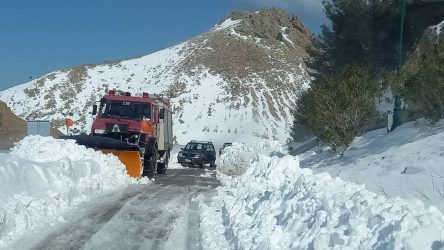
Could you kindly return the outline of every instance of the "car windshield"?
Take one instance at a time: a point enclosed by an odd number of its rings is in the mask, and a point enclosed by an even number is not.
[[[188,143],[185,148],[185,150],[213,150],[213,148],[210,144],[198,143]]]
[[[224,143],[223,146],[223,148],[225,148],[233,145],[231,144],[233,143]]]
[[[101,103],[103,112],[101,117],[105,118],[110,117],[122,118],[133,119],[151,118],[151,106],[149,103],[145,103],[125,101],[106,101]]]

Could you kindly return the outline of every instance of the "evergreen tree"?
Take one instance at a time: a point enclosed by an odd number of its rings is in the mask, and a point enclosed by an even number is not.
[[[319,139],[324,144],[332,147],[335,151],[340,148],[346,150],[355,137],[363,133],[366,127],[376,114],[376,109],[374,99],[378,92],[376,85],[372,82],[368,72],[364,68],[357,66],[344,66],[335,73],[330,75],[321,77],[318,84],[310,89],[299,99],[298,103],[297,112],[295,112],[295,126],[302,125],[310,129]]]
[[[323,3],[326,15],[331,22],[330,26],[324,25],[319,36],[316,40],[317,48],[310,53],[314,59],[307,64],[314,70],[312,75],[317,79],[320,75],[329,73],[345,65],[356,64],[369,67],[371,72],[378,77],[382,71],[395,69],[398,64],[401,6],[401,0],[328,0]],[[444,2],[427,3],[419,1],[409,1],[405,22],[404,53],[411,51],[422,34],[427,27],[438,23],[444,19]]]
[[[295,113],[295,120],[290,134],[293,140],[297,140],[301,126],[308,128],[325,144],[330,145],[333,149],[342,148],[347,148],[355,136],[359,135],[375,115],[374,99],[378,92],[377,82],[386,71],[392,71],[398,67],[401,6],[401,0],[327,0],[323,2],[325,14],[332,24],[322,26],[320,34],[315,40],[315,47],[310,51],[311,57],[307,63],[310,69],[310,74],[314,79],[311,84],[311,89],[301,95]],[[444,1],[429,3],[412,0],[408,2],[404,27],[404,36],[403,45],[405,49],[404,54],[412,51],[426,28],[442,21],[444,16]],[[419,76],[409,81],[412,92]],[[441,100],[434,95],[435,100]],[[433,75],[429,69],[428,74]],[[430,100],[428,97],[422,100]]]
[[[398,74],[394,74],[390,79],[393,89],[404,96],[409,107],[410,114],[416,117],[424,117],[428,119],[432,122],[436,122],[444,118],[444,42],[442,42],[434,47],[432,51],[426,51],[422,54],[415,55],[411,59],[401,70]]]

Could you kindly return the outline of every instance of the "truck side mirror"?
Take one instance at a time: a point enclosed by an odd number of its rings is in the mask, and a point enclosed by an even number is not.
[[[159,114],[160,119],[164,119],[164,115],[165,111],[164,108],[161,108]]]
[[[93,105],[93,108],[92,115],[96,115],[97,113],[97,107],[98,109],[97,105]]]

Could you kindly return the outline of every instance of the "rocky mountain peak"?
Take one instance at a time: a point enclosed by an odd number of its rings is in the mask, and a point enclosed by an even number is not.
[[[311,45],[311,34],[304,26],[301,20],[296,16],[289,16],[286,11],[278,8],[267,8],[255,12],[247,11],[234,11],[225,19],[240,20],[243,22],[234,29],[242,35],[250,36],[260,38],[270,43],[281,42],[288,42],[284,37],[289,37],[291,41],[295,40],[300,46],[307,46]]]

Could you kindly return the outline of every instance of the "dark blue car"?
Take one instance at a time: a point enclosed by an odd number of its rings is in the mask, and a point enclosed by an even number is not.
[[[182,166],[191,165],[196,165],[202,167],[206,164],[210,164],[210,167],[215,167],[216,152],[212,142],[202,141],[190,141],[178,154],[178,161]]]

